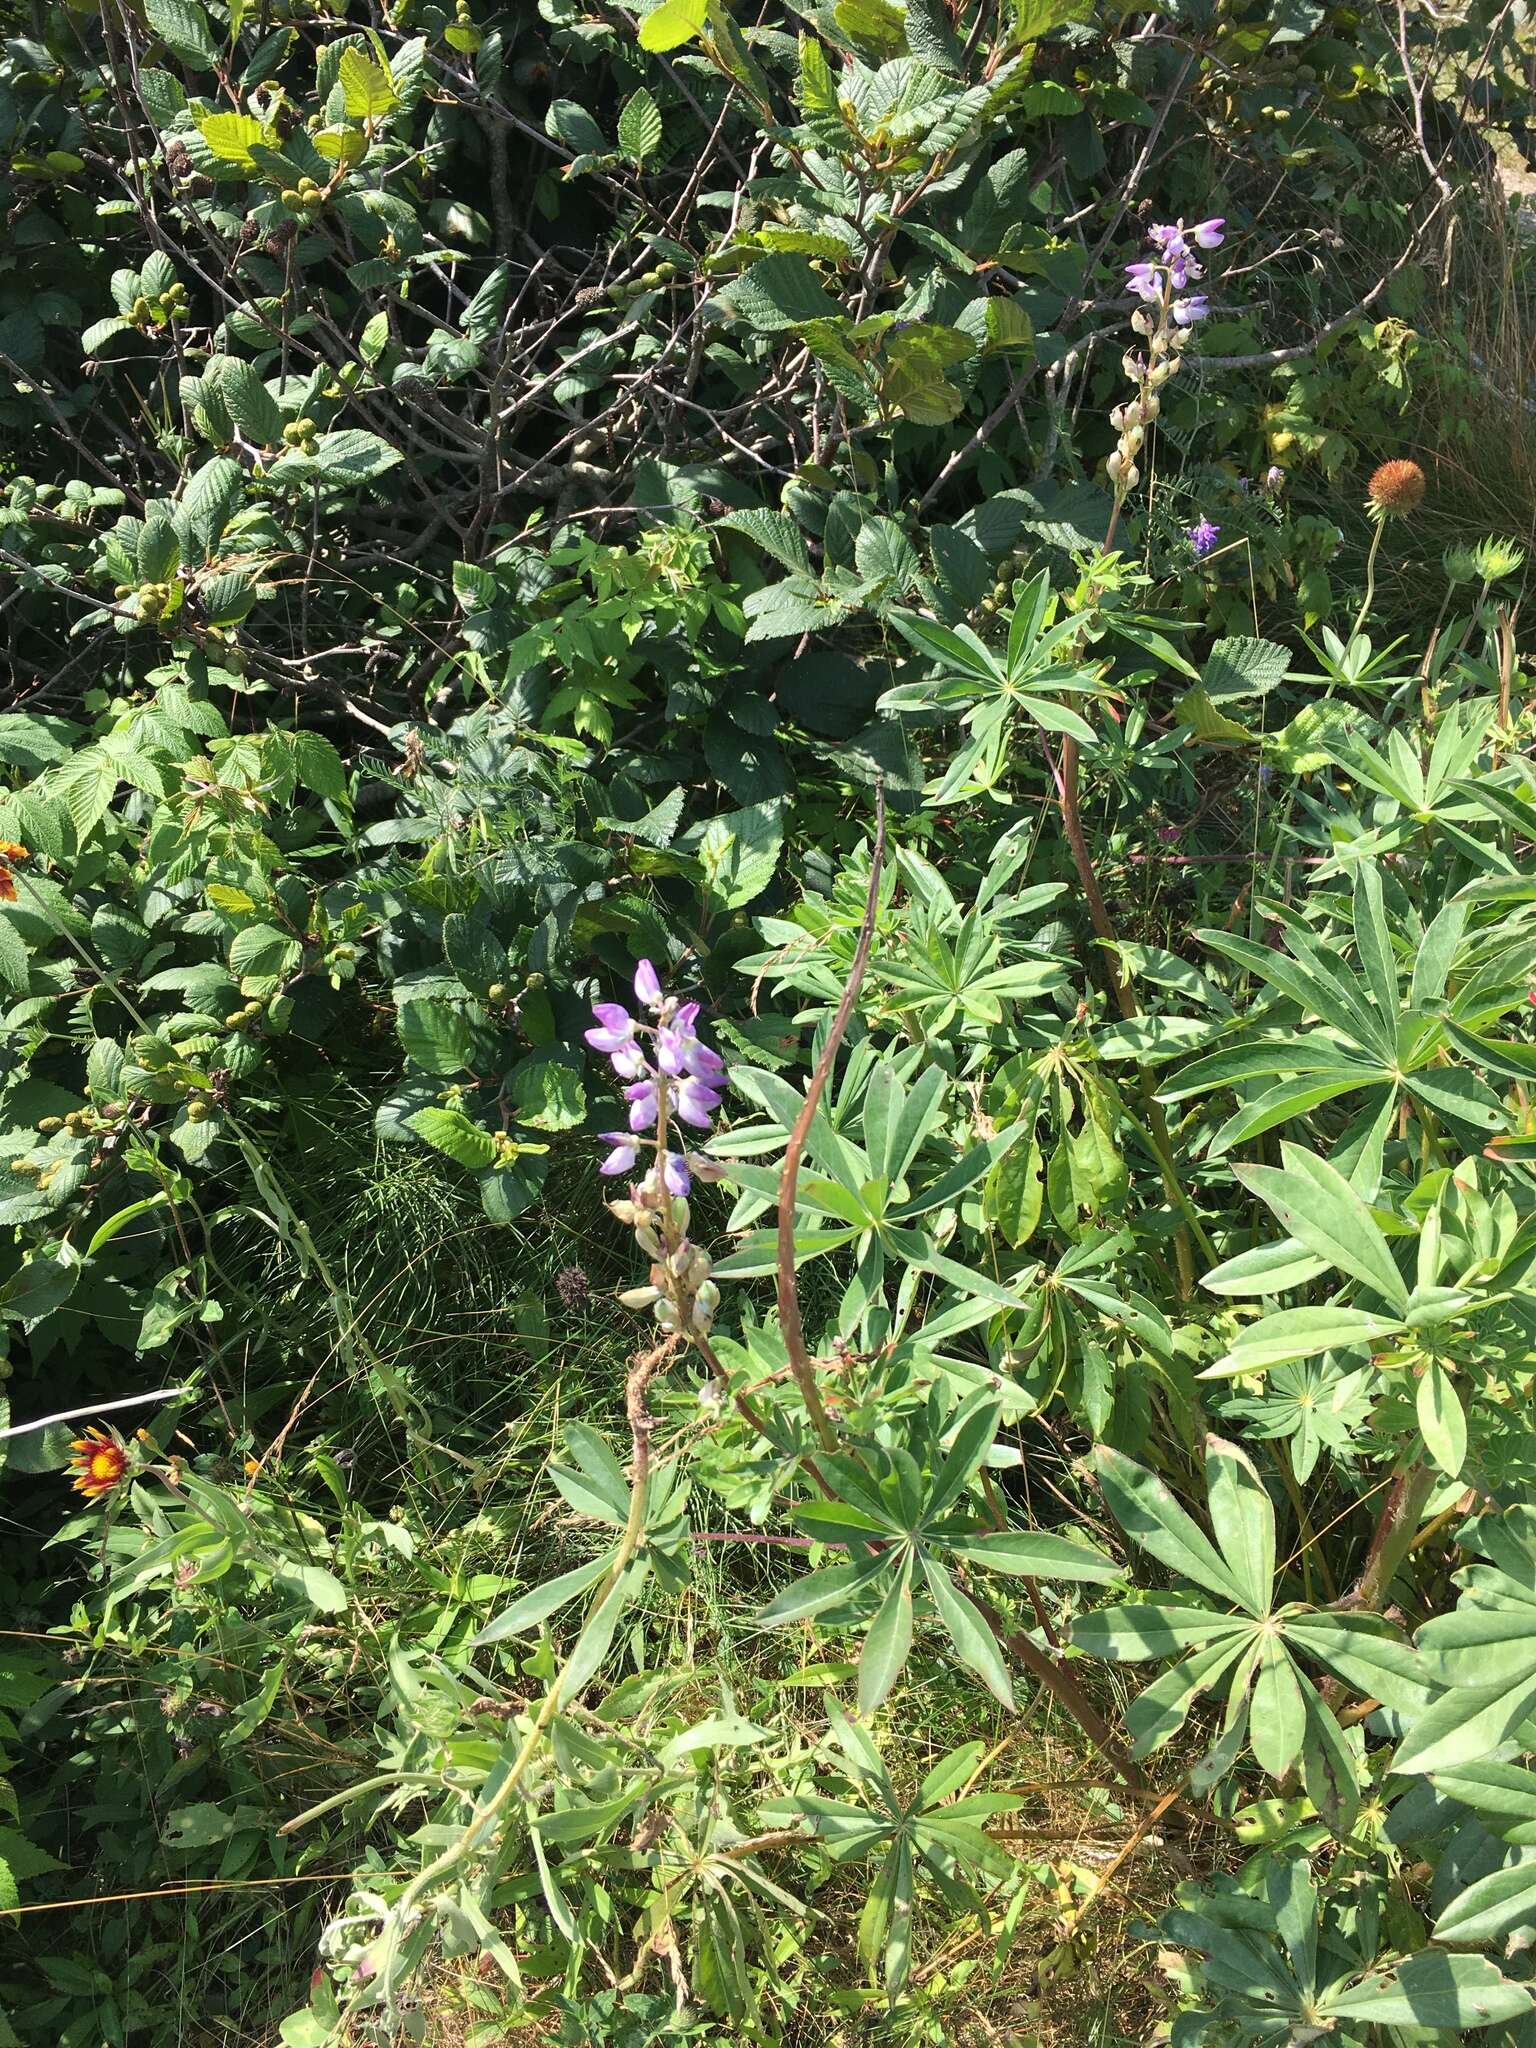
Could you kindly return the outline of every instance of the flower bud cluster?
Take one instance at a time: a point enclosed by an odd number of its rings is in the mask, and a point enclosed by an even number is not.
[[[1134,330],[1148,343],[1146,354],[1131,349],[1123,358],[1124,373],[1137,389],[1133,398],[1112,410],[1109,421],[1119,434],[1117,446],[1107,460],[1107,472],[1119,503],[1141,479],[1137,459],[1148,429],[1160,412],[1162,388],[1178,371],[1189,332],[1210,312],[1205,294],[1187,290],[1204,272],[1194,251],[1218,248],[1224,239],[1224,221],[1217,216],[1186,230],[1183,223],[1152,226],[1147,237],[1154,255],[1125,266],[1129,289],[1142,303],[1131,317]]]
[[[616,1002],[594,1005],[595,1026],[584,1033],[588,1045],[607,1055],[629,1104],[629,1130],[603,1133],[611,1149],[598,1170],[610,1178],[633,1172],[645,1150],[651,1159],[642,1179],[631,1184],[629,1197],[608,1203],[611,1214],[633,1231],[637,1244],[651,1262],[647,1283],[619,1295],[626,1307],[652,1310],[663,1331],[707,1338],[721,1299],[709,1254],[688,1237],[693,1179],[717,1179],[719,1166],[701,1150],[673,1150],[667,1142],[672,1118],[707,1132],[720,1105],[725,1069],[719,1055],[698,1036],[698,1003],[679,1003],[664,994],[653,964],[642,960],[634,984],[638,1016]]]

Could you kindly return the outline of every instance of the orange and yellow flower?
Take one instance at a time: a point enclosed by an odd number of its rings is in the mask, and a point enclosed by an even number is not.
[[[7,902],[16,901],[17,889],[13,870],[15,865],[29,858],[28,849],[16,843],[0,840],[0,901]]]
[[[114,1490],[125,1478],[128,1466],[127,1446],[114,1435],[99,1428],[92,1428],[72,1444],[71,1470],[75,1490],[91,1500],[101,1499]]]

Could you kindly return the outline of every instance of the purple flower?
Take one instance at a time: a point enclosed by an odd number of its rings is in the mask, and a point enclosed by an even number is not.
[[[725,1072],[724,1062],[714,1050],[695,1037],[690,1040],[685,1049],[685,1064],[690,1074],[714,1087],[718,1087],[722,1084]]]
[[[1170,261],[1188,252],[1182,230],[1182,222],[1175,224],[1154,224],[1148,231],[1148,241]]]
[[[1221,529],[1203,514],[1195,526],[1188,529],[1188,538],[1194,555],[1198,560],[1208,555],[1217,543]]]
[[[654,1012],[661,1008],[663,998],[660,981],[655,968],[647,958],[639,962],[634,979],[634,990],[637,1001]]]
[[[1174,318],[1180,327],[1189,327],[1207,317],[1209,310],[1207,297],[1203,294],[1195,294],[1175,301],[1172,309]]]
[[[613,1148],[599,1166],[599,1173],[611,1177],[630,1172],[636,1165],[639,1155],[639,1147],[629,1132],[609,1131],[601,1134],[603,1141]]]
[[[659,1112],[658,1083],[652,1076],[646,1076],[622,1090],[625,1098],[630,1103],[629,1122],[630,1130],[636,1133],[643,1132],[656,1124]]]
[[[1212,250],[1220,246],[1224,240],[1224,217],[1213,217],[1199,223],[1190,231],[1193,239],[1201,249]]]
[[[700,1005],[692,1003],[681,1006],[669,1020],[661,1024],[656,1033],[656,1063],[662,1072],[672,1076],[690,1075],[712,1084],[718,1082],[724,1072],[723,1060],[698,1038],[696,1028]]]
[[[662,1170],[663,1182],[669,1193],[675,1196],[686,1197],[691,1190],[691,1177],[688,1156],[667,1150],[662,1156]]]
[[[684,1076],[676,1085],[673,1100],[677,1115],[684,1121],[700,1128],[707,1128],[721,1101],[720,1094],[692,1076]]]
[[[601,1003],[593,1005],[593,1013],[598,1021],[596,1027],[588,1029],[584,1035],[586,1043],[596,1050],[611,1055],[630,1045],[635,1037],[635,1021],[621,1005],[614,1003]]]
[[[1272,465],[1265,473],[1264,484],[1266,489],[1273,493],[1277,493],[1283,486],[1286,479],[1286,473],[1283,468],[1278,465]]]
[[[1125,266],[1129,290],[1144,301],[1153,302],[1161,295],[1161,279],[1156,265],[1142,260]]]

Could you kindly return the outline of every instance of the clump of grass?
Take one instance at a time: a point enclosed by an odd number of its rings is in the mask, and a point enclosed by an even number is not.
[[[1408,447],[1428,473],[1429,490],[1416,523],[1419,551],[1435,562],[1444,548],[1494,534],[1508,537],[1531,552],[1536,545],[1536,261],[1528,220],[1522,221],[1513,206],[1489,199],[1458,235],[1448,287],[1431,299],[1421,321],[1431,343],[1408,420]],[[1398,563],[1393,596],[1406,616],[1416,616],[1423,603],[1423,580],[1407,563]]]

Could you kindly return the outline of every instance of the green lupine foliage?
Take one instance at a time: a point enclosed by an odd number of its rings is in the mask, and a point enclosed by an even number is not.
[[[101,9],[0,7],[0,621],[0,1458],[7,1536],[0,1562],[0,2048],[565,2043],[1061,2040],[1398,2044],[1470,2034],[1517,2048],[1536,2030],[1536,1389],[1536,769],[1519,611],[1531,535],[1527,250],[1497,195],[1530,140],[1524,15],[1205,0],[1140,13],[1096,0],[477,5],[477,0],[116,0]],[[637,1058],[684,1088],[645,1032],[607,1060],[585,1033],[651,961],[699,1100],[686,1208],[624,1160]],[[1158,223],[1218,223],[1178,371],[1154,384],[1123,270]],[[1360,501],[1384,455],[1423,461],[1427,503],[1378,529]]]

